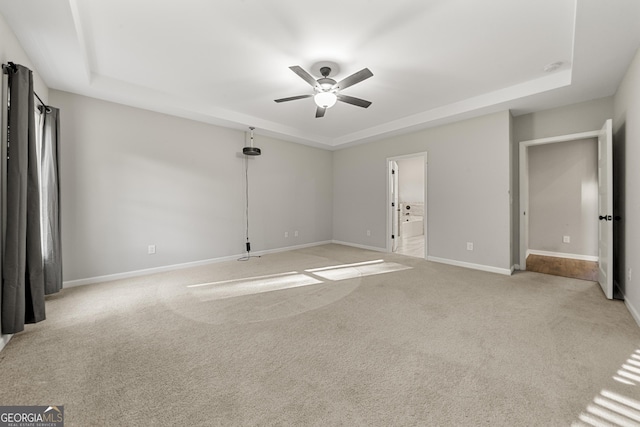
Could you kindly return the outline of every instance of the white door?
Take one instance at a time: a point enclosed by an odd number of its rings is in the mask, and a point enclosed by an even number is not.
[[[395,160],[390,162],[391,184],[391,207],[390,205],[392,222],[392,252],[397,252],[399,241],[399,215],[400,211],[398,191],[399,187],[398,180],[398,164]]]
[[[598,175],[599,195],[598,199],[599,219],[598,235],[599,243],[599,282],[607,299],[613,299],[613,181],[612,158],[612,120],[608,119],[598,135]]]

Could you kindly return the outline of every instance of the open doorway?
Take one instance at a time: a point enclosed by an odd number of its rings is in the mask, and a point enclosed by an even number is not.
[[[611,154],[611,120],[607,120],[602,130],[520,142],[520,268],[530,270],[530,255],[541,256],[545,262],[550,261],[561,266],[570,261],[571,265],[588,262],[594,265],[587,268],[595,269],[596,276],[585,277],[571,276],[599,282],[607,298],[613,298],[612,274],[611,263],[612,259],[611,216],[612,211]]]
[[[396,157],[388,159],[388,172],[389,176],[387,214],[388,212],[388,226],[387,251],[425,259],[427,254],[427,208],[426,204],[427,174],[427,153],[418,153],[411,155]]]

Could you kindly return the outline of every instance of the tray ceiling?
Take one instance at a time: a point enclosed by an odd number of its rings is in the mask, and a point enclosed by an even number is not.
[[[136,0],[82,1],[0,0],[0,9],[48,87],[238,129],[255,126],[257,133],[330,149],[360,143],[507,108],[519,114],[613,94],[640,43],[640,2],[629,0],[484,0],[398,0],[393,2],[378,0],[303,2],[291,0],[199,0],[167,1]],[[297,64],[310,72],[317,61],[333,61],[341,67],[336,81],[367,66],[375,76],[344,90],[344,94],[373,101],[368,110],[339,102],[324,117],[316,120],[312,98],[277,104],[273,99],[311,93],[311,87],[287,68]],[[560,62],[558,69],[545,71],[545,65]]]

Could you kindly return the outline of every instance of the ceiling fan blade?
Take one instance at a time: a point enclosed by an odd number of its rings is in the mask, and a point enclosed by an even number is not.
[[[324,117],[326,110],[326,108],[317,106],[316,115],[315,117],[318,118]]]
[[[306,94],[308,95],[302,95],[284,98],[273,100],[278,103],[290,101],[307,98],[314,96],[310,94]]]
[[[351,86],[373,76],[373,73],[367,68],[365,68],[347,77],[339,82],[335,84],[333,88],[341,90]]]
[[[313,87],[315,88],[317,86],[317,82],[315,78],[309,74],[309,73],[299,66],[290,66],[289,68],[299,76]]]
[[[345,95],[341,94],[337,94],[337,99],[340,101],[350,104],[365,108],[368,108],[372,103],[372,102],[362,99]]]

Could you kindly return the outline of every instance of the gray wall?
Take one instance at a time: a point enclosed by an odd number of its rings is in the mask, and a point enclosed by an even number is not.
[[[513,146],[511,151],[513,170],[513,191],[514,208],[513,225],[513,256],[517,263],[520,256],[520,220],[519,197],[519,142],[584,132],[601,129],[605,121],[613,117],[614,98],[612,97],[598,99],[514,117],[513,122]]]
[[[625,296],[625,302],[640,325],[640,218],[639,214],[640,210],[640,152],[640,50],[636,55],[621,84],[615,96],[614,119],[614,214],[622,217],[621,221],[614,222],[614,245],[617,256],[614,265],[617,273],[615,277]]]
[[[510,181],[509,134],[510,113],[506,111],[493,114],[354,147],[347,148],[334,152],[334,239],[354,244],[385,249],[387,229],[387,158],[428,151],[427,203],[428,256],[503,269],[511,268],[509,185]],[[466,242],[474,242],[474,251],[466,251]],[[371,236],[367,237],[366,230],[371,230]]]
[[[529,249],[559,253],[593,256],[598,256],[598,200],[597,153],[597,139],[580,140],[535,146],[528,148],[529,172]],[[570,243],[563,243],[563,236],[570,236]]]
[[[564,135],[601,129],[605,121],[613,117],[614,97],[607,97],[580,103],[518,116],[514,118],[514,144],[524,141]],[[514,155],[518,154],[516,149]]]
[[[35,91],[45,103],[48,102],[49,90],[15,36],[13,32],[6,22],[3,16],[0,13],[0,60],[3,64],[9,61],[26,66],[33,71],[34,87]]]
[[[399,171],[399,175],[398,179],[399,187],[398,194],[400,203],[409,202],[414,202],[424,203],[424,158],[421,156],[413,158],[401,159],[397,160]]]
[[[245,132],[228,129],[58,91],[51,91],[51,103],[61,109],[61,165],[62,237],[65,281],[75,280],[241,254],[245,244],[245,180],[244,157],[241,153],[246,137]],[[255,143],[264,154],[249,160],[250,235],[253,252],[332,240],[332,152],[255,135]],[[157,254],[146,254],[149,244],[156,245]],[[289,238],[284,238],[284,231],[289,231]]]

